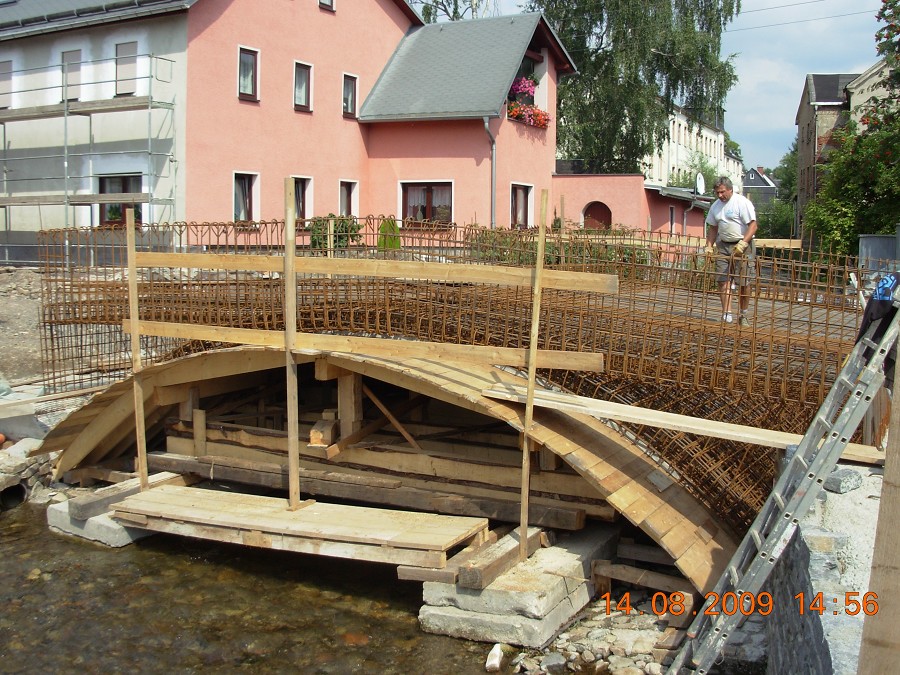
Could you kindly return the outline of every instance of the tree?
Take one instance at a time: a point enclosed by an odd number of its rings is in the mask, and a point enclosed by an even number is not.
[[[456,21],[468,18],[475,18],[479,16],[485,16],[488,11],[497,12],[497,2],[490,0],[410,0],[409,4],[420,11],[423,20],[427,23],[434,23],[441,19],[445,20]]]
[[[696,120],[721,122],[721,111],[725,96],[735,80],[732,58],[720,60],[721,32],[739,9],[739,0],[696,0],[688,2],[665,0],[529,0],[528,9],[543,11],[577,66],[579,74],[561,80],[558,92],[558,149],[564,158],[582,160],[590,172],[638,172],[640,160],[660,147],[669,133],[669,117],[678,104]]]
[[[710,192],[717,178],[717,168],[706,155],[698,151],[693,151],[688,162],[688,166],[687,170],[681,170],[676,172],[674,176],[670,181],[671,186],[676,187],[681,187],[694,188],[697,174],[701,173],[703,176],[707,192]]]
[[[858,235],[863,234],[893,234],[900,223],[900,82],[898,40],[900,36],[900,0],[883,0],[877,17],[884,25],[876,33],[877,52],[885,59],[887,73],[882,82],[888,94],[884,98],[870,101],[861,107],[863,130],[852,121],[834,134],[837,147],[828,156],[821,187],[816,197],[807,204],[804,215],[806,224],[820,239],[823,246],[838,252],[853,253],[858,251]]]
[[[797,183],[798,159],[798,145],[796,136],[790,148],[784,155],[783,155],[777,167],[768,173],[780,182],[778,197],[784,201],[790,201],[794,199],[796,195]]]
[[[796,137],[790,148],[782,157],[777,167],[765,173],[772,178],[779,181],[778,194],[772,202],[757,206],[759,233],[760,238],[790,238],[794,230],[797,164],[797,142]]]

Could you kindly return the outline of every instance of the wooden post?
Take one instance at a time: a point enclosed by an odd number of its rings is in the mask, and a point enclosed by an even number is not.
[[[294,180],[290,177],[286,177],[284,182],[285,188],[285,234],[284,257],[284,300],[286,387],[287,391],[287,427],[289,474],[289,510],[297,510],[300,506],[300,495],[299,474],[300,469],[298,373],[293,351],[296,347],[297,309],[296,253],[296,209]]]
[[[131,322],[131,342],[136,441],[137,449],[137,468],[140,480],[140,490],[144,491],[149,489],[144,404],[144,389],[142,372],[139,318],[136,255],[136,239],[134,213],[134,207],[126,208],[126,235],[128,270],[129,315]]]
[[[519,559],[524,560],[528,557],[527,538],[531,463],[530,459],[533,443],[531,436],[531,429],[533,421],[535,379],[536,375],[536,357],[539,329],[542,289],[541,284],[545,246],[548,199],[548,192],[545,188],[541,194],[541,207],[534,276],[532,290],[532,310],[528,362],[528,377],[524,432],[522,436],[522,465],[521,490],[520,535]]]
[[[893,671],[900,656],[900,638],[896,627],[900,624],[900,542],[894,531],[900,515],[900,403],[894,399],[891,408],[888,441],[885,456],[884,473],[868,594],[861,588],[858,597],[865,615],[858,669],[858,675],[876,675]],[[877,593],[877,607],[866,600],[872,600]]]

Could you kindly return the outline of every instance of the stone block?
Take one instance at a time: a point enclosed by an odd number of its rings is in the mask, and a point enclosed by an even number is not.
[[[153,534],[154,532],[135,528],[125,527],[115,521],[106,514],[95,516],[85,520],[77,520],[69,516],[69,501],[48,505],[47,512],[48,525],[52,531],[98,542],[111,547],[122,547]]]
[[[594,592],[590,570],[591,560],[610,555],[615,550],[617,528],[600,524],[560,538],[556,545],[538,550],[529,558],[501,575],[482,590],[463,588],[450,584],[427,582],[423,585],[423,598],[426,604],[437,606],[453,606],[467,611],[500,614],[520,615],[538,619],[544,617],[570,595],[585,596],[584,605],[589,601]]]
[[[861,487],[863,483],[863,478],[859,472],[851,468],[844,467],[836,469],[826,478],[823,484],[824,489],[834,493],[842,494]]]
[[[519,615],[488,613],[462,610],[456,607],[423,605],[419,613],[419,621],[421,628],[427,632],[441,634],[471,640],[491,643],[500,642],[538,649],[550,643],[559,631],[584,605],[577,606],[567,597],[542,618],[538,619]]]

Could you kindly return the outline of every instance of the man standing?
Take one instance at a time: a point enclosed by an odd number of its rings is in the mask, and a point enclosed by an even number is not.
[[[732,323],[734,319],[731,311],[732,279],[739,285],[739,325],[748,326],[750,322],[746,315],[750,299],[750,283],[755,275],[755,249],[754,236],[757,230],[755,209],[751,201],[739,194],[734,194],[732,181],[726,177],[719,177],[713,186],[717,199],[711,206],[706,219],[708,227],[706,254],[716,258],[716,274],[723,311],[722,321]]]

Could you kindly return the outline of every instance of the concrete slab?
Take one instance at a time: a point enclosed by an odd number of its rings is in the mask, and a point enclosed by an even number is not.
[[[618,527],[602,524],[563,536],[553,547],[539,549],[529,558],[502,575],[482,590],[462,588],[449,584],[427,581],[423,586],[423,598],[426,604],[434,606],[450,606],[468,611],[492,614],[518,615],[538,619],[547,615],[580,586],[591,578],[591,560],[614,556],[618,534]]]
[[[426,603],[419,612],[420,625],[425,631],[485,642],[501,642],[535,648],[543,647],[589,603],[595,592],[590,572],[591,560],[614,556],[619,528],[605,524],[598,524],[575,533],[564,535],[555,546],[539,550],[528,559],[500,576],[483,590],[460,588],[454,585],[432,582],[423,583],[423,597]]]
[[[111,519],[107,514],[98,515],[85,520],[79,520],[69,517],[69,501],[48,506],[47,511],[48,525],[52,531],[98,542],[111,547],[121,547],[156,533],[151,531],[134,528],[125,527]]]
[[[539,649],[551,642],[562,628],[589,602],[593,594],[593,587],[583,582],[573,593],[539,619],[513,614],[500,614],[469,611],[450,606],[436,606],[424,605],[419,612],[420,627],[427,632],[484,642],[504,643]]]

